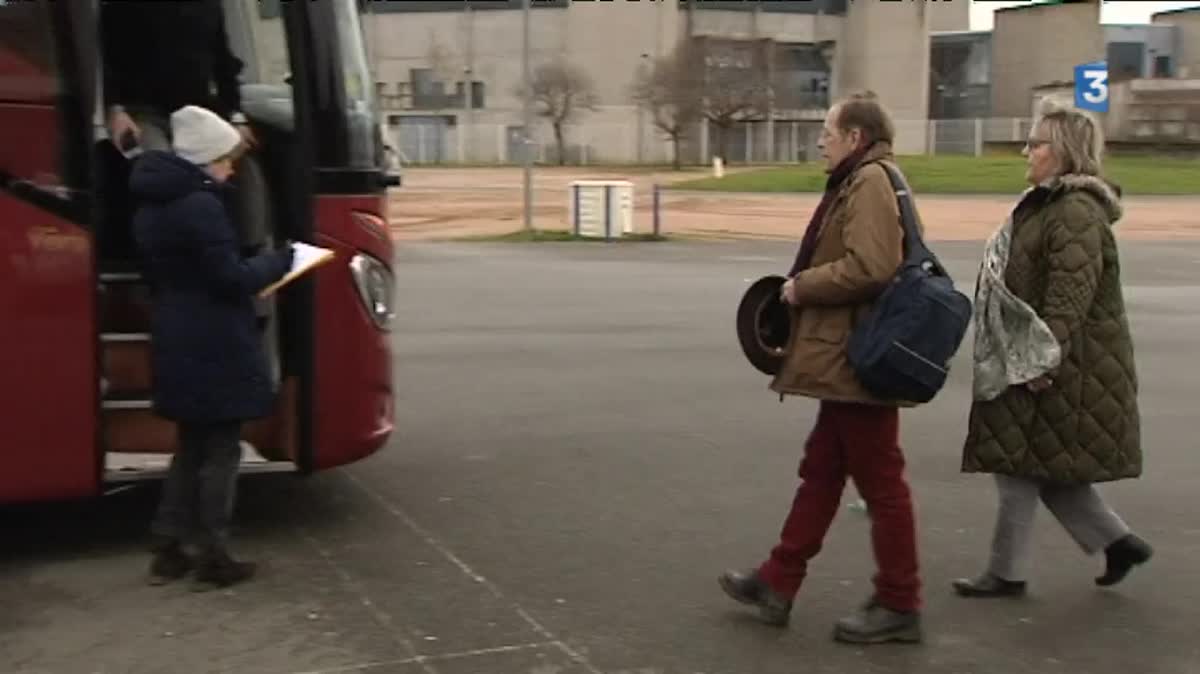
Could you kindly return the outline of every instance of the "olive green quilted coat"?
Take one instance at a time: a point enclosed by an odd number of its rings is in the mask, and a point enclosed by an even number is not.
[[[1012,248],[1005,274],[1006,286],[1036,311],[1051,329],[1062,349],[1062,359],[1049,389],[1034,394],[1022,385],[1010,387],[995,400],[973,402],[963,457],[962,471],[1006,474],[1058,483],[1094,483],[1140,476],[1142,461],[1134,352],[1122,292],[1117,248],[1111,228],[1122,215],[1118,191],[1100,178],[1070,174],[1029,192],[1014,211]]]

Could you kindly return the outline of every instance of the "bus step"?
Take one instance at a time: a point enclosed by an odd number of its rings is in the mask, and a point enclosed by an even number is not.
[[[147,332],[151,324],[152,301],[149,287],[143,284],[129,283],[102,285],[99,297],[99,317],[101,324],[100,332],[109,333]]]
[[[124,343],[148,343],[151,339],[150,333],[144,332],[105,332],[100,334],[100,341],[105,344]]]
[[[153,402],[148,396],[144,395],[117,395],[111,396],[102,400],[101,404],[102,410],[149,410],[153,408]]]
[[[130,284],[141,283],[143,280],[143,275],[139,272],[130,272],[113,271],[109,272],[102,272],[98,275],[100,283],[108,285],[115,284]]]
[[[146,390],[122,394],[111,394],[102,400],[103,446],[106,452],[131,453],[164,453],[169,454],[175,450],[177,440],[175,424],[158,416],[154,411],[151,396]]]
[[[149,333],[139,332],[105,332],[100,335],[101,370],[100,374],[105,391],[104,398],[119,397],[130,397],[141,392],[149,390],[152,384],[151,337]]]

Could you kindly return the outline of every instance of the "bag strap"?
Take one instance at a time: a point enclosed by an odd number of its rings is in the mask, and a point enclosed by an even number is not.
[[[880,160],[878,164],[885,169],[897,200],[901,222],[904,232],[905,264],[916,264],[929,271],[945,276],[949,275],[925,244],[918,225],[918,219],[911,193],[896,167],[890,162]]]

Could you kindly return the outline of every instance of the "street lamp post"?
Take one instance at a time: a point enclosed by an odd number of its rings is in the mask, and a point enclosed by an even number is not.
[[[644,114],[644,103],[639,102],[637,108],[637,127],[636,131],[637,137],[636,151],[638,165],[644,162],[645,127]],[[639,83],[644,82],[648,74],[647,65],[647,61],[650,56],[646,53],[642,53],[639,62],[638,75]]]
[[[470,4],[464,3],[467,44],[466,64],[463,69],[463,75],[465,90],[464,126],[459,131],[460,138],[465,139],[465,151],[462,159],[467,162],[473,160],[474,134],[474,127],[473,110],[474,104],[473,89],[474,75],[473,70],[474,56],[474,24],[473,11]]]
[[[522,46],[523,92],[523,151],[524,213],[524,229],[532,232],[532,149],[533,145],[532,134],[532,101],[530,55],[530,20],[531,0],[523,0],[523,42]]]

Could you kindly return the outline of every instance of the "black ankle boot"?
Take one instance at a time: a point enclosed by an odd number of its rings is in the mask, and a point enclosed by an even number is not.
[[[1134,566],[1147,562],[1153,556],[1153,549],[1147,542],[1133,534],[1129,534],[1108,546],[1105,551],[1106,563],[1105,573],[1095,579],[1095,583],[1100,586],[1109,586],[1114,585],[1124,579]]]
[[[252,578],[255,574],[257,567],[254,563],[234,560],[223,547],[214,546],[205,549],[198,561],[195,573],[195,582],[191,588],[195,591],[203,591],[214,588],[225,588]]]
[[[154,556],[150,566],[150,573],[149,584],[154,585],[162,585],[184,577],[194,566],[193,561],[184,551],[179,541],[172,539],[162,539],[156,543],[153,548]]]

